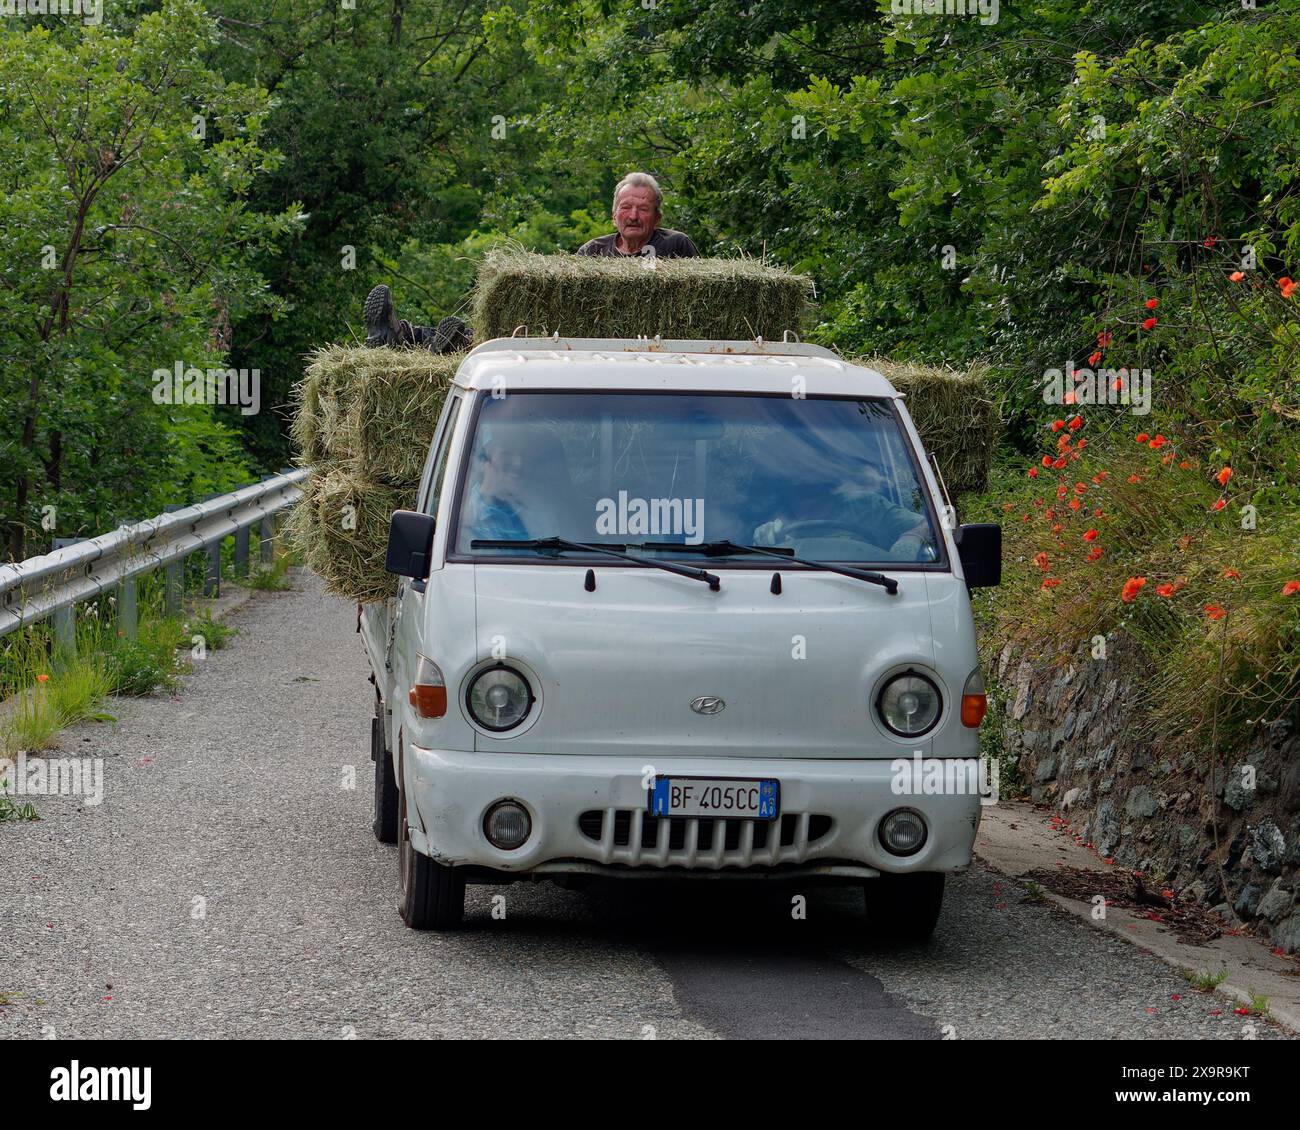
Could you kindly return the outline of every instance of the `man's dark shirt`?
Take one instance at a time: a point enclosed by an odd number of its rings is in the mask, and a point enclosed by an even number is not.
[[[680,231],[660,227],[656,229],[646,245],[654,248],[654,254],[658,257],[696,257],[699,253],[690,238]],[[577,250],[577,254],[590,256],[631,257],[624,252],[618,250],[616,244],[620,235],[616,232],[589,241]],[[644,246],[639,255],[646,255]]]

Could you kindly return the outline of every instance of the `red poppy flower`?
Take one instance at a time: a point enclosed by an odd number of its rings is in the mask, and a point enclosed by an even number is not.
[[[1130,484],[1135,484],[1141,481],[1137,474],[1133,474],[1128,477],[1127,482]]]
[[[1244,273],[1239,270],[1233,272],[1228,276],[1230,281],[1237,282],[1241,281],[1244,277]]]
[[[1104,471],[1100,471],[1092,477],[1092,481],[1096,484],[1100,484],[1104,479],[1108,477],[1108,472]]]
[[[1138,593],[1146,583],[1146,578],[1141,576],[1136,577],[1131,577],[1126,581],[1121,594],[1121,600],[1126,603],[1130,603],[1134,601]]]
[[[1063,527],[1060,523],[1055,523],[1051,529],[1052,534],[1057,534],[1062,531]]]
[[[1289,278],[1285,276],[1279,280],[1279,286],[1283,298],[1290,298],[1297,288],[1297,283]]]
[[[1210,236],[1206,239],[1203,245],[1207,248],[1212,249],[1217,242],[1217,237]]]
[[[1069,421],[1068,426],[1070,430],[1077,430],[1084,424],[1081,416],[1076,415]]]
[[[1057,440],[1058,450],[1065,451],[1071,447],[1071,440],[1068,434],[1062,434]]]
[[[1123,387],[1123,379],[1116,377],[1112,384],[1112,388],[1116,391],[1121,391]]]
[[[1157,433],[1148,446],[1153,449],[1158,449],[1163,446],[1167,441],[1166,437],[1158,433]]]
[[[1221,511],[1226,505],[1226,500],[1220,499],[1213,504],[1212,509],[1214,511]]]
[[[1049,467],[1052,465],[1052,461],[1053,457],[1049,455],[1044,455],[1041,462],[1043,467]]]
[[[1148,309],[1155,309],[1158,304],[1158,300],[1155,298],[1151,298],[1145,301],[1145,307]]]
[[[1084,541],[1089,542],[1094,542],[1099,535],[1099,531],[1095,528],[1091,528],[1082,535]]]
[[[1066,427],[1065,421],[1061,419],[1055,419],[1051,425],[1051,430],[1056,433]]]
[[[1075,404],[1077,401],[1077,393],[1071,390],[1064,393],[1062,399],[1063,404]]]
[[[1183,460],[1178,464],[1179,468],[1183,470],[1191,469],[1192,465],[1190,461]]]
[[[1102,359],[1102,354],[1099,350],[1091,354],[1088,359],[1089,365],[1095,365]]]
[[[1086,438],[1080,438],[1077,442],[1077,448],[1082,449],[1087,446],[1088,442]]]
[[[1214,604],[1208,604],[1204,606],[1204,611],[1207,617],[1212,620],[1222,620],[1226,614],[1226,610],[1221,606]]]
[[[1081,505],[1080,501],[1076,498],[1072,498],[1069,503],[1069,508],[1074,511],[1080,510]]]
[[[1284,585],[1282,591],[1282,596],[1289,596],[1300,592],[1300,580],[1289,580]]]
[[[1039,473],[1039,469],[1036,467],[1030,467],[1028,470],[1028,477],[1033,478],[1038,477]]]
[[[1075,493],[1081,495],[1086,492],[1087,486],[1082,482],[1076,482],[1074,487]]]
[[[1089,562],[1095,561],[1102,556],[1103,551],[1102,547],[1098,545],[1094,545],[1087,556],[1086,560]]]
[[[1158,321],[1156,317],[1152,316],[1145,319],[1141,324],[1144,330],[1150,330],[1154,328]]]
[[[1241,579],[1241,575],[1239,571],[1233,568],[1225,568],[1221,574],[1224,579]]]
[[[1224,466],[1216,477],[1217,482],[1222,486],[1226,486],[1229,479],[1233,476],[1233,472],[1229,466]]]
[[[1147,443],[1150,437],[1148,433],[1143,432],[1136,435],[1136,442],[1140,444]]]
[[[1053,578],[1046,578],[1042,583],[1041,588],[1046,589],[1059,586],[1061,582],[1059,579]]]
[[[1097,343],[1100,348],[1107,348],[1112,343],[1113,337],[1111,331],[1100,331],[1097,336]]]
[[[1040,552],[1035,555],[1033,559],[1035,563],[1041,570],[1046,571],[1050,567],[1048,555],[1044,552]]]
[[[1066,461],[1064,457],[1059,457],[1054,460],[1052,466],[1057,469],[1063,469],[1066,465]]]
[[[1156,591],[1159,596],[1165,598],[1170,598],[1178,591],[1172,583],[1164,583],[1156,586]]]

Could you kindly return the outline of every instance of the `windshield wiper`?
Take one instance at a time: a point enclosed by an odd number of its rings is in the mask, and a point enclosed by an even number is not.
[[[664,550],[668,549],[703,554],[707,556],[720,556],[754,554],[772,557],[802,565],[862,580],[882,586],[891,596],[898,592],[898,581],[877,572],[813,560],[795,556],[793,550],[782,547],[769,548],[754,546],[745,546],[723,540],[692,545],[688,544],[661,542],[646,542],[637,547],[644,550]]]
[[[470,548],[527,548],[552,551],[571,550],[599,553],[659,569],[707,583],[712,591],[720,590],[720,578],[704,570],[638,556],[621,551],[610,546],[577,542],[555,536],[538,539],[473,539],[470,543]]]

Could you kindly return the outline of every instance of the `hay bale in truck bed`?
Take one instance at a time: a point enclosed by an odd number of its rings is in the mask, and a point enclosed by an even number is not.
[[[473,300],[473,321],[479,341],[510,335],[522,324],[533,337],[559,332],[562,336],[626,338],[641,335],[683,339],[781,339],[785,330],[799,331],[813,296],[812,280],[751,259],[675,258],[599,258],[566,254],[552,255],[502,249],[490,252],[480,268]]]
[[[999,414],[986,382],[986,367],[977,365],[964,372],[916,363],[890,361],[880,357],[855,357],[847,360],[879,372],[905,395],[907,408],[927,450],[935,455],[951,495],[984,489],[1000,429]]]

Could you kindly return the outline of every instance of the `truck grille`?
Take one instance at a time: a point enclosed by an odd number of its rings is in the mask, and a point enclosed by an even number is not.
[[[584,811],[578,818],[579,831],[589,840],[599,845],[603,863],[711,868],[803,862],[810,847],[828,835],[832,825],[831,817],[822,814],[786,813],[775,821],[686,817],[655,817],[643,809],[612,809]]]

